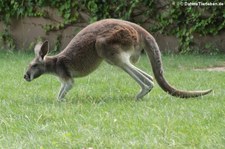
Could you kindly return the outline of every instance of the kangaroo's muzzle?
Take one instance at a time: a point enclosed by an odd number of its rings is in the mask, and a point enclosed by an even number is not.
[[[31,78],[29,73],[27,73],[24,75],[24,79],[29,82],[31,81]]]

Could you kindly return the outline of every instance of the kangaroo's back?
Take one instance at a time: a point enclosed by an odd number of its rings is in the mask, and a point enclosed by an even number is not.
[[[126,21],[114,19],[106,19],[94,23],[89,25],[83,29],[74,37],[63,51],[58,54],[58,57],[63,61],[65,61],[66,65],[71,72],[72,76],[77,76],[75,77],[83,76],[87,75],[98,67],[102,60],[102,59],[98,54],[96,50],[96,45],[95,47],[97,37],[108,32],[114,28],[115,26],[119,26],[130,25],[132,24]]]
[[[102,60],[98,55],[95,48],[96,37],[103,27],[104,26],[100,23],[96,23],[89,25],[83,29],[74,37],[63,51],[58,54],[59,57],[63,62],[64,60],[68,68],[71,72],[72,76],[78,77],[87,75],[98,67]]]

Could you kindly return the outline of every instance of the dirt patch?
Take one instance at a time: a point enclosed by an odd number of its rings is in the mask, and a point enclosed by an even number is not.
[[[221,72],[225,72],[225,66],[219,66],[215,67],[203,68],[198,68],[194,70],[201,71],[214,71]]]

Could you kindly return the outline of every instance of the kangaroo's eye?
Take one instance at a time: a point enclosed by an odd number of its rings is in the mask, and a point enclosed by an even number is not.
[[[33,67],[34,68],[35,68],[39,65],[35,64],[31,66]]]

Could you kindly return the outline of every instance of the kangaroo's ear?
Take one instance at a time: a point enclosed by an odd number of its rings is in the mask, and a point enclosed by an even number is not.
[[[38,43],[35,47],[34,50],[36,57],[38,57],[42,59],[43,61],[44,56],[48,53],[49,49],[49,44],[47,40],[42,43]]]

